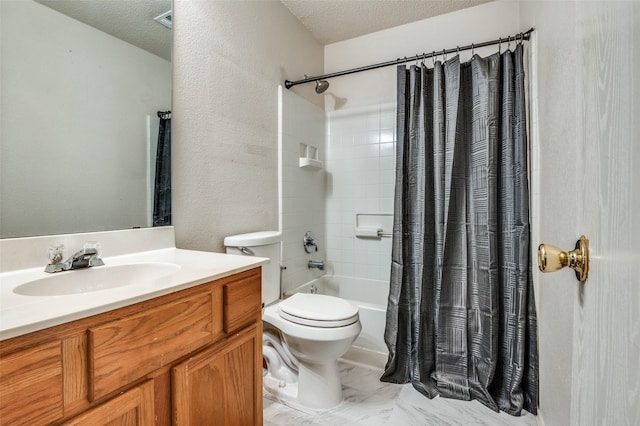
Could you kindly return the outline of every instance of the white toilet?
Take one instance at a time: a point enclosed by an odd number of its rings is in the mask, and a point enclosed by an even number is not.
[[[359,319],[357,307],[346,300],[326,295],[303,293],[297,293],[284,300],[279,300],[280,290],[281,233],[277,231],[267,231],[226,237],[224,241],[228,253],[269,257],[272,262],[263,266],[262,297],[266,307],[263,312],[263,355],[268,366],[264,381],[265,390],[292,407],[310,410],[322,410],[337,406],[342,400],[342,391],[337,359],[347,352],[362,329]]]

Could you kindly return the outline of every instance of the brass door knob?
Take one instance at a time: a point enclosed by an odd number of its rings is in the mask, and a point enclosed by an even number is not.
[[[589,266],[589,241],[585,236],[581,236],[577,242],[574,251],[566,252],[555,246],[544,244],[540,244],[538,251],[538,261],[539,269],[543,272],[553,272],[561,269],[567,266],[575,270],[576,278],[583,283],[588,278]]]

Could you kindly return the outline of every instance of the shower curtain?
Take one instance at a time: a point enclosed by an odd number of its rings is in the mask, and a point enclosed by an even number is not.
[[[381,381],[411,384],[430,399],[437,395],[464,400],[475,399],[494,410],[519,416],[523,408],[532,413],[537,413],[538,387],[537,331],[531,269],[525,97],[522,44],[514,50],[482,58],[476,55],[468,63],[460,63],[458,56],[428,69],[424,66],[398,67],[397,154],[391,281],[385,335],[389,357]]]
[[[157,150],[156,157],[156,167],[154,193],[153,227],[171,225],[171,112],[158,112],[160,119]]]

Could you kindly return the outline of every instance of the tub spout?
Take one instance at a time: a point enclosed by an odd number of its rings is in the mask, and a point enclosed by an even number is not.
[[[316,268],[322,271],[324,271],[325,267],[324,261],[315,261],[311,260],[309,261],[308,262],[308,267],[309,269],[314,268]]]

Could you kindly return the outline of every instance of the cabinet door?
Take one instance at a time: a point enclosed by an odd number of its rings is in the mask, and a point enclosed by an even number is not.
[[[95,426],[146,426],[154,424],[154,389],[152,380],[144,383],[125,392],[69,421],[63,424],[70,426],[90,425]]]
[[[63,370],[61,345],[60,341],[55,341],[24,350],[0,359],[0,425],[39,425],[48,424],[63,417]]]
[[[245,425],[249,426],[262,425],[262,330],[261,323],[257,323],[230,337],[224,341],[201,352],[173,368],[172,373],[172,399],[174,424],[195,426],[202,425]]]

